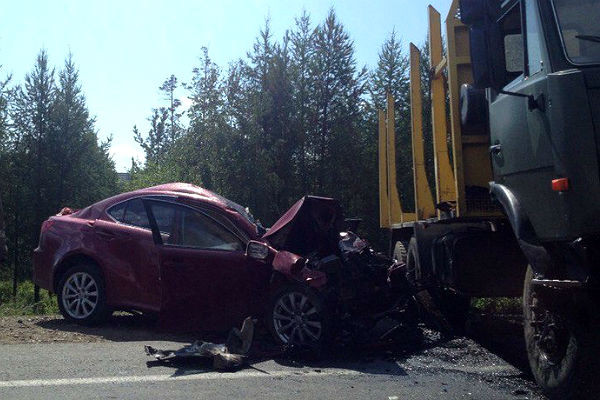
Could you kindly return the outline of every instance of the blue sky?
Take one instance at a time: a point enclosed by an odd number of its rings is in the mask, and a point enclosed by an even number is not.
[[[332,7],[354,41],[358,65],[375,66],[380,46],[394,28],[407,47],[409,42],[423,43],[427,29],[427,5],[432,4],[445,18],[452,0],[361,0],[307,0],[289,1],[263,0],[179,1],[131,0],[75,1],[60,0],[48,1],[23,1],[1,0],[0,21],[0,79],[12,73],[14,83],[20,83],[27,72],[31,71],[40,48],[47,49],[52,64],[60,68],[68,52],[72,52],[80,73],[80,79],[90,112],[96,116],[96,127],[101,138],[113,134],[112,152],[118,171],[127,171],[131,157],[143,159],[143,153],[131,136],[134,123],[145,133],[148,128],[147,118],[153,108],[163,104],[158,88],[169,75],[175,74],[180,81],[189,81],[203,45],[208,47],[210,56],[224,70],[230,61],[246,56],[268,15],[274,38],[279,39],[294,23],[294,18],[307,10],[314,24],[320,23]],[[183,89],[178,95],[185,97]]]

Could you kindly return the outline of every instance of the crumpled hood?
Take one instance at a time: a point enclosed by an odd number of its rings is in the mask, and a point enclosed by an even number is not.
[[[339,253],[338,243],[340,239],[339,234],[343,225],[343,214],[338,201],[331,198],[312,196],[304,196],[289,209],[268,231],[263,237],[269,244],[278,250],[285,250],[306,257],[310,254],[316,253],[322,256]]]

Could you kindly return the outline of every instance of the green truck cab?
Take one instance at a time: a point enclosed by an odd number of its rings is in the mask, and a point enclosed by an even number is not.
[[[525,278],[523,301],[526,342],[531,369],[537,381],[551,398],[573,398],[590,397],[597,363],[598,291],[600,250],[600,0],[460,0],[461,21],[469,27],[473,86],[465,90],[471,109],[463,109],[463,117],[486,108],[490,141],[489,148],[493,174],[490,192],[503,209],[529,265]],[[485,97],[477,95],[477,90],[485,90]],[[487,102],[487,108],[478,103]]]

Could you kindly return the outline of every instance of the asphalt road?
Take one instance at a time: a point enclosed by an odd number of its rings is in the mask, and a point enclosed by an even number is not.
[[[148,344],[158,348],[179,349],[183,343],[156,341],[77,343],[13,344],[0,346],[0,399],[182,399],[199,398],[222,399],[279,399],[283,398],[310,399],[543,399],[535,385],[522,370],[512,365],[473,340],[465,338],[443,341],[432,332],[424,330],[424,340],[417,346],[357,353],[348,348],[334,355],[308,360],[289,357],[259,361],[237,372],[219,373],[200,363],[148,366],[149,357],[143,352],[143,345]]]

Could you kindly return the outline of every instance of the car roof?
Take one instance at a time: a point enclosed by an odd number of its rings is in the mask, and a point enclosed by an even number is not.
[[[192,199],[202,201],[221,208],[234,208],[234,206],[240,206],[215,193],[208,190],[192,184],[179,182],[174,182],[136,190],[120,194],[100,201],[78,211],[73,214],[74,217],[89,219],[97,219],[105,209],[115,204],[128,199],[140,196],[149,196],[153,195],[162,196],[186,197]]]

